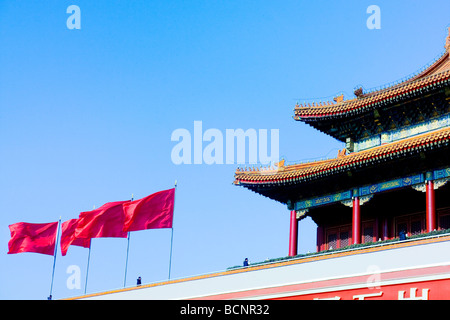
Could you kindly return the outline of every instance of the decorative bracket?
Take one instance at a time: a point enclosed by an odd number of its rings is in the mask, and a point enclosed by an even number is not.
[[[369,195],[359,197],[359,202],[360,206],[364,204],[373,198],[373,194]],[[347,200],[341,201],[342,204],[349,207],[353,207],[353,199],[351,199]]]
[[[436,190],[441,187],[445,185],[450,179],[450,178],[447,177],[447,178],[436,180],[434,180],[434,189]]]
[[[421,192],[426,192],[426,183],[419,183],[421,184],[412,185],[411,187],[415,190]]]
[[[301,210],[297,210],[296,213],[296,219],[299,220],[300,220],[306,217],[306,213],[310,210],[308,209],[305,209]]]
[[[353,207],[353,199],[348,199],[350,200],[345,200],[341,201],[341,205],[342,204],[348,207]]]
[[[449,177],[441,179],[435,180],[434,181],[434,190],[436,190],[445,185],[450,179]],[[412,186],[413,189],[417,191],[424,192],[426,192],[426,183],[420,183],[422,184],[417,184]]]

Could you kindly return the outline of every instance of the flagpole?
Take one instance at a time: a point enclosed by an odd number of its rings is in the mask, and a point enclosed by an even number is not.
[[[88,276],[90,261],[91,248],[92,242],[92,238],[90,238],[89,241],[90,241],[89,244],[89,249],[87,265],[86,273],[85,288],[85,292],[84,292],[86,295],[87,290]],[[93,207],[93,210],[95,210],[95,204]]]
[[[125,268],[124,283],[123,287],[127,286],[126,285],[127,270],[128,260],[129,252],[130,236],[130,231],[128,232],[127,241],[127,248],[126,263]],[[132,193],[131,201],[133,201],[133,195]]]
[[[84,292],[86,295],[87,290],[88,276],[90,260],[91,248],[92,242],[92,238],[88,240],[90,241],[89,245],[89,249],[87,265],[86,277],[85,284],[85,292]]]
[[[55,246],[53,264],[52,276],[51,285],[49,299],[50,301],[52,298],[52,293],[54,278],[55,269],[57,252],[58,242],[60,229],[61,221],[61,215],[58,222],[57,231],[57,233],[55,241]]]
[[[125,269],[124,282],[123,287],[127,286],[126,285],[127,270],[128,260],[129,250],[130,236],[130,232],[128,232],[128,236],[127,239],[128,237],[127,251],[126,262]]]
[[[171,237],[170,255],[169,262],[169,267],[168,278],[170,281],[171,271],[172,258],[173,240],[173,224],[175,208],[176,188],[177,190],[177,180],[175,180],[175,185],[174,200],[174,204],[172,220]]]

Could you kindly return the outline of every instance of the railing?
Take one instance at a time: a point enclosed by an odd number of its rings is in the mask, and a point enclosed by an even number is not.
[[[405,240],[400,240],[397,238],[382,241],[374,242],[367,242],[369,243],[351,245],[341,248],[326,250],[318,252],[311,253],[301,254],[294,256],[290,256],[271,259],[266,260],[261,262],[252,263],[248,266],[260,266],[287,261],[294,260],[299,260],[307,258],[332,255],[339,252],[339,253],[356,251],[358,250],[372,248],[381,247],[389,245],[396,243],[405,243],[412,242],[418,240],[423,240],[428,239],[437,238],[450,235],[450,229],[444,229],[446,230],[433,231],[429,233],[422,234],[416,235],[409,237]],[[227,271],[247,268],[249,267],[237,266],[227,268]]]

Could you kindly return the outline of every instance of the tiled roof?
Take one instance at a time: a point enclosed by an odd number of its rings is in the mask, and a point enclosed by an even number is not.
[[[415,152],[425,152],[438,147],[446,146],[450,144],[450,127],[419,135],[406,139],[394,142],[351,154],[332,159],[297,165],[290,165],[281,167],[277,170],[255,170],[245,171],[239,168],[235,173],[235,179],[234,184],[239,185],[266,185],[282,184],[288,182],[300,183],[306,181],[336,174],[346,171],[350,169],[382,161],[386,161],[406,157]]]
[[[429,89],[438,86],[448,86],[450,82],[450,46],[446,48],[446,52],[434,63],[425,70],[414,77],[401,83],[382,90],[377,91],[365,94],[358,93],[359,97],[350,100],[334,99],[338,102],[316,103],[306,105],[296,105],[294,112],[294,119],[302,121],[311,121],[311,120],[343,116],[347,116],[365,109],[373,107],[380,103],[388,102],[394,98],[399,98],[406,97],[415,93],[419,93],[425,89]],[[446,41],[450,43],[450,34]]]
[[[408,82],[380,91],[368,94],[360,98],[356,98],[351,100],[346,100],[339,103],[322,105],[309,107],[301,106],[297,105],[294,110],[294,120],[310,120],[313,118],[319,118],[330,117],[354,113],[366,108],[375,107],[378,103],[386,102],[396,97],[403,97],[412,94],[421,92],[422,90],[431,88],[437,86],[448,86],[450,83],[450,69],[445,70],[445,71],[427,76],[423,78]],[[450,62],[447,62],[447,66],[450,67]]]

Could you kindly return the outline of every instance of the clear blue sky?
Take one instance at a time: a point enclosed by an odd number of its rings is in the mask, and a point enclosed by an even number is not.
[[[193,132],[193,121],[202,120],[204,129],[280,129],[280,155],[290,162],[336,155],[342,144],[292,119],[294,104],[309,98],[333,97],[342,91],[350,99],[356,84],[371,88],[397,80],[418,70],[442,52],[449,23],[450,1],[246,1],[0,1],[0,241],[3,249],[0,255],[0,299],[44,299],[49,295],[53,257],[32,253],[6,255],[10,224],[17,222],[50,222],[77,218],[79,213],[109,202],[143,197],[157,191],[170,188],[178,180],[175,208],[172,279],[222,270],[241,263],[246,256],[254,262],[288,255],[289,212],[285,206],[232,184],[236,165],[174,165],[170,156],[175,143],[169,140],[174,129],[185,128]],[[168,279],[170,230],[135,231],[131,236],[127,286],[133,285],[140,275],[144,284]],[[120,288],[123,284],[127,240],[123,239],[92,239],[88,293]],[[88,249],[72,246],[64,258],[58,252],[53,293],[55,299],[83,294]],[[316,228],[308,218],[299,224],[299,253],[315,250]],[[81,30],[68,30],[66,8],[73,3],[81,8]],[[368,30],[366,8],[374,3],[381,8],[381,30]],[[67,268],[72,265],[80,266],[82,288],[69,290],[66,285]]]

